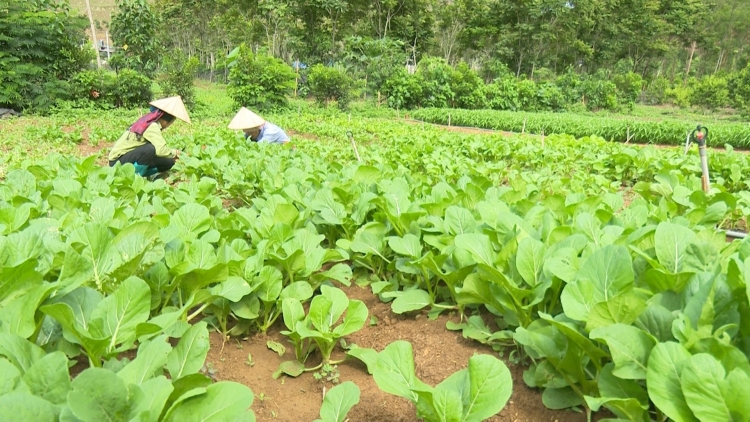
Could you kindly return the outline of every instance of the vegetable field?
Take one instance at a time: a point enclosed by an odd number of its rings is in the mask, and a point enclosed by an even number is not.
[[[458,421],[502,420],[743,421],[750,415],[750,240],[728,240],[723,229],[744,229],[750,209],[750,157],[730,150],[710,154],[712,192],[702,192],[697,152],[611,143],[580,130],[544,138],[464,134],[403,122],[371,109],[367,116],[297,105],[294,110],[267,118],[292,132],[295,148],[250,144],[225,128],[228,115],[205,115],[167,135],[169,143],[185,151],[169,180],[145,181],[129,166],[101,167],[105,147],[132,118],[103,112],[94,119],[53,117],[39,125],[23,120],[0,123],[3,135],[41,144],[31,156],[5,154],[0,175],[0,414],[36,421],[156,421],[347,420]],[[350,131],[362,161],[357,160],[346,132]],[[75,155],[82,149],[102,151],[83,157]],[[78,133],[81,139],[65,139],[66,133]],[[223,360],[239,354],[241,362]],[[398,332],[409,324],[415,332]]]
[[[627,141],[640,144],[685,145],[687,131],[695,128],[686,125],[684,121],[670,119],[658,121],[629,117],[612,118],[606,117],[578,116],[574,114],[558,113],[542,113],[478,110],[442,109],[433,108],[417,110],[413,114],[414,118],[432,123],[474,127],[489,129],[538,134],[567,134],[577,137],[598,136],[610,141],[623,142]],[[716,146],[730,145],[737,148],[750,148],[750,126],[746,123],[714,122],[709,121],[705,123],[710,129],[710,140]]]

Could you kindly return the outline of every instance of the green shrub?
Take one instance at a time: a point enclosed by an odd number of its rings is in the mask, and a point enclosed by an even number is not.
[[[617,99],[617,85],[603,78],[600,74],[588,78],[582,83],[581,90],[584,101],[588,109],[593,111],[603,109],[614,111],[618,110],[619,107]]]
[[[553,83],[546,82],[538,85],[537,96],[537,109],[541,111],[563,111],[566,107],[566,101],[561,89]]]
[[[642,95],[643,101],[647,104],[655,105],[664,104],[667,99],[667,91],[670,87],[670,83],[669,80],[663,77],[658,77],[650,82]]]
[[[616,87],[617,96],[619,104],[626,106],[631,112],[642,90],[643,80],[640,75],[631,71],[624,74],[618,74],[613,77],[612,81]]]
[[[72,13],[66,3],[60,3],[50,0],[29,1],[25,0],[5,0],[0,7],[0,66],[0,107],[6,107],[20,110],[29,107],[41,109],[51,106],[58,100],[68,96],[69,89],[66,81],[87,65],[94,56],[90,44],[86,44],[85,29],[88,25],[86,20]]]
[[[688,86],[679,86],[679,85],[672,88],[665,89],[665,100],[670,103],[679,107],[684,108],[690,107],[691,103],[692,95],[692,89]]]
[[[287,95],[295,88],[295,73],[291,66],[276,58],[262,54],[255,54],[244,44],[230,53],[230,67],[228,93],[238,107],[243,106],[263,110],[271,110],[286,107],[288,103]]]
[[[518,96],[518,101],[520,109],[526,111],[536,111],[538,106],[537,101],[537,85],[533,80],[521,79],[523,80],[518,80],[516,85]]]
[[[475,71],[470,68],[466,62],[461,61],[451,75],[450,87],[453,94],[452,106],[455,107],[469,109],[479,109],[486,107],[486,99],[484,91],[484,84]]]
[[[160,76],[158,80],[162,89],[162,93],[164,97],[179,95],[188,108],[194,107],[196,103],[196,94],[194,84],[194,80],[200,66],[199,60],[195,57],[188,57],[178,49],[165,58]]]
[[[146,105],[152,99],[153,95],[151,87],[153,82],[146,76],[130,69],[124,69],[119,72],[117,79],[115,106],[120,107],[132,108]]]
[[[556,78],[555,83],[560,89],[565,99],[566,104],[570,105],[573,104],[580,103],[582,99],[582,86],[583,82],[581,76],[570,66],[564,73]]]
[[[422,80],[417,74],[409,74],[403,67],[397,71],[383,84],[382,89],[387,98],[387,103],[389,107],[397,109],[412,109],[418,107],[420,103],[423,94],[422,89]]]
[[[324,105],[328,105],[330,101],[335,101],[340,109],[346,109],[351,99],[351,93],[353,86],[353,80],[346,74],[344,70],[336,67],[327,67],[321,64],[317,64],[310,69],[308,80],[310,92],[319,104]]]
[[[704,109],[713,110],[729,105],[729,92],[727,80],[724,78],[711,75],[701,78],[692,91],[691,99],[691,103]]]
[[[730,104],[736,109],[745,117],[750,118],[750,63],[744,69],[736,73],[729,78],[728,83],[729,96]]]
[[[425,57],[418,64],[416,73],[419,75],[423,82],[422,97],[421,105],[428,107],[447,107],[453,99],[453,93],[451,89],[451,81],[453,70],[443,58]]]
[[[120,47],[110,58],[109,65],[118,70],[125,68],[133,69],[152,77],[158,68],[161,51],[161,45],[157,33],[159,18],[146,0],[117,0],[118,10],[112,17],[110,31],[114,44]]]
[[[71,80],[71,97],[75,102],[90,101],[94,104],[102,108],[111,108],[115,106],[117,95],[117,76],[114,72],[101,70],[89,70],[78,73]]]
[[[484,86],[484,94],[486,97],[486,101],[487,107],[496,110],[510,110],[515,111],[519,109],[518,91],[516,83],[515,77],[509,75],[506,77],[497,79],[492,83]]]

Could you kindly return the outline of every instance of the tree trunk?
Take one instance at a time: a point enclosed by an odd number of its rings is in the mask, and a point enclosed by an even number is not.
[[[98,48],[96,44],[96,37],[95,26],[91,10],[90,2],[89,0],[85,0],[85,4],[90,24],[91,33],[93,45],[93,49],[94,49],[97,61],[97,67],[101,70],[101,61]]]
[[[697,46],[697,42],[693,41],[691,45],[691,48],[689,57],[688,62],[686,67],[686,71],[683,85],[685,86],[687,83],[692,62],[694,54],[695,51]]]

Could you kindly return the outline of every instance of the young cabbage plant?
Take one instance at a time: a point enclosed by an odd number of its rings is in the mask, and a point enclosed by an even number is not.
[[[317,419],[313,422],[346,422],[348,413],[352,407],[359,403],[360,399],[360,390],[357,385],[350,381],[346,381],[332,388],[326,393],[319,414],[321,419]]]
[[[285,323],[290,330],[281,333],[288,336],[295,348],[296,363],[283,363],[279,370],[292,376],[297,376],[305,371],[315,371],[326,365],[335,365],[344,361],[331,361],[331,356],[336,345],[340,339],[361,329],[364,325],[368,316],[368,311],[364,303],[359,300],[350,300],[343,291],[337,288],[325,285],[321,287],[321,294],[314,297],[310,304],[309,313],[305,316],[300,302],[287,301],[284,310]],[[311,368],[305,368],[303,364],[310,352],[313,343],[321,353],[321,364]]]
[[[504,408],[512,393],[512,381],[510,372],[504,363],[491,355],[474,355],[469,359],[468,367],[453,374],[435,387],[430,386],[416,378],[412,346],[409,342],[397,341],[390,344],[380,353],[371,349],[353,348],[347,354],[364,361],[380,390],[412,401],[416,406],[418,416],[428,422],[452,421],[477,422],[484,420],[498,413]]]

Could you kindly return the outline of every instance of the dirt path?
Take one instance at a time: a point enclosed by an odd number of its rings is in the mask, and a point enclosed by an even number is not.
[[[255,394],[254,410],[259,421],[307,422],[316,419],[322,402],[323,388],[329,389],[334,385],[316,380],[310,372],[295,378],[283,377],[275,381],[271,375],[282,361],[293,359],[293,351],[283,336],[278,333],[282,324],[278,322],[265,337],[259,334],[242,341],[231,340],[226,343],[222,352],[221,334],[212,333],[208,361],[216,379],[237,381],[249,386]],[[423,381],[434,386],[453,373],[466,367],[469,358],[476,353],[496,354],[491,349],[471,340],[464,339],[460,332],[447,331],[445,324],[450,319],[446,314],[432,322],[423,315],[401,316],[392,313],[389,304],[383,303],[366,288],[353,286],[344,290],[349,298],[362,300],[377,319],[377,325],[366,325],[362,330],[347,338],[348,342],[380,351],[388,344],[396,340],[407,340],[413,345],[417,376]],[[338,366],[339,381],[353,381],[361,390],[360,401],[349,414],[351,422],[360,421],[409,422],[418,421],[414,405],[407,400],[387,394],[379,389],[363,364],[355,359],[350,359]],[[505,409],[498,415],[487,420],[494,422],[582,422],[586,420],[585,414],[568,411],[552,411],[543,406],[539,392],[526,387],[522,379],[524,368],[508,364],[513,377],[513,394]],[[287,345],[288,349],[284,357],[268,349],[266,343],[269,339]],[[313,366],[319,363],[319,355],[313,354],[306,365]],[[339,346],[333,359],[344,357]],[[247,364],[248,354],[252,355],[253,365]]]

